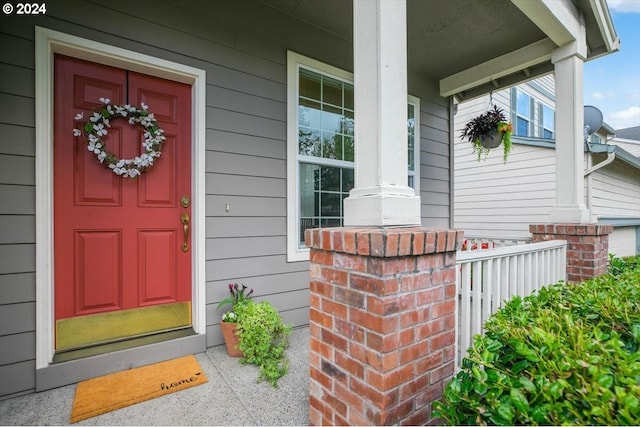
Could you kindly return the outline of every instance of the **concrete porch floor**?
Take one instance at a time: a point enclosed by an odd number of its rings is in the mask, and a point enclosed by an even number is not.
[[[208,378],[208,383],[137,404],[79,422],[77,425],[295,425],[309,425],[309,363],[308,359],[309,343],[309,328],[296,328],[289,338],[290,345],[287,351],[290,364],[288,374],[279,380],[277,389],[264,382],[257,383],[258,368],[251,365],[240,365],[237,359],[228,357],[224,346],[213,347],[196,356]],[[69,425],[76,384],[0,401],[0,425]]]

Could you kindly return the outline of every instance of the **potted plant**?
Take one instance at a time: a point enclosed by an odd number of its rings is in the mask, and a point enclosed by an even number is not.
[[[248,363],[256,365],[260,368],[260,374],[258,380],[266,380],[275,387],[278,379],[285,375],[288,371],[288,361],[286,357],[285,350],[288,345],[288,337],[293,327],[284,323],[276,308],[267,301],[255,302],[251,299],[253,288],[248,291],[246,285],[229,284],[230,297],[224,299],[218,304],[218,308],[231,304],[233,309],[223,314],[221,325],[228,355],[232,357],[242,357],[241,363]]]
[[[258,381],[265,380],[275,387],[277,386],[277,380],[288,372],[288,362],[285,352],[288,345],[288,336],[291,332],[292,326],[284,323],[280,314],[267,300],[256,303],[252,301],[238,307],[238,324],[239,348],[244,356],[239,362],[253,364],[259,367],[260,371]]]
[[[218,303],[218,309],[223,306],[231,304],[232,308],[230,311],[223,313],[222,318],[221,327],[228,355],[232,357],[242,357],[242,352],[239,348],[238,325],[238,309],[243,305],[251,301],[252,289],[247,292],[247,287],[244,285],[240,288],[236,282],[235,284],[229,284],[229,291],[231,295]]]
[[[512,126],[510,122],[508,122],[502,109],[495,105],[492,109],[479,115],[467,123],[461,134],[461,139],[466,139],[472,144],[474,152],[478,155],[478,162],[484,153],[485,158],[491,149],[496,148],[503,143],[503,162],[506,162],[507,158],[512,146],[511,138]]]

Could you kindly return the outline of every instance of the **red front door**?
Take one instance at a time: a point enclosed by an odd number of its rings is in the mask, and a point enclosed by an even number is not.
[[[191,299],[191,222],[191,87],[184,84],[64,56],[55,55],[54,112],[54,203],[55,321],[67,319],[176,303],[189,303]],[[151,168],[135,179],[118,176],[99,162],[82,136],[73,136],[73,128],[81,129],[96,107],[101,106],[100,98],[109,98],[112,104],[141,106],[143,102],[155,116],[166,137],[159,158]],[[103,138],[109,151],[119,159],[132,158],[142,153],[143,127],[139,124],[132,125],[124,118],[112,119],[108,135]],[[77,113],[84,113],[84,119],[75,120]],[[186,215],[189,220],[186,225],[180,219]]]

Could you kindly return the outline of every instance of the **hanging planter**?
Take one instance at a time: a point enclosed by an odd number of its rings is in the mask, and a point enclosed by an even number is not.
[[[480,142],[483,147],[487,149],[493,149],[499,147],[502,142],[504,133],[499,131],[495,130],[486,135],[482,135],[480,138]]]
[[[496,105],[492,109],[474,118],[467,123],[461,134],[461,139],[466,140],[471,143],[479,161],[483,155],[488,156],[490,150],[498,147],[503,143],[503,163],[506,163],[507,158],[512,146],[511,140],[512,126],[506,119],[503,110]]]

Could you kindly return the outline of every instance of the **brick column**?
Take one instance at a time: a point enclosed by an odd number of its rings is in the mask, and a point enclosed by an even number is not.
[[[418,425],[430,422],[431,403],[441,397],[445,384],[454,373],[455,329],[455,264],[456,250],[462,239],[463,232],[415,227],[382,227],[378,228],[339,228],[306,230],[306,243],[310,248],[310,421],[312,425],[382,425],[399,424]]]
[[[577,282],[598,276],[606,271],[608,262],[608,238],[613,229],[613,225],[595,224],[532,224],[529,228],[534,242],[553,240],[567,240],[567,281],[572,282]]]

